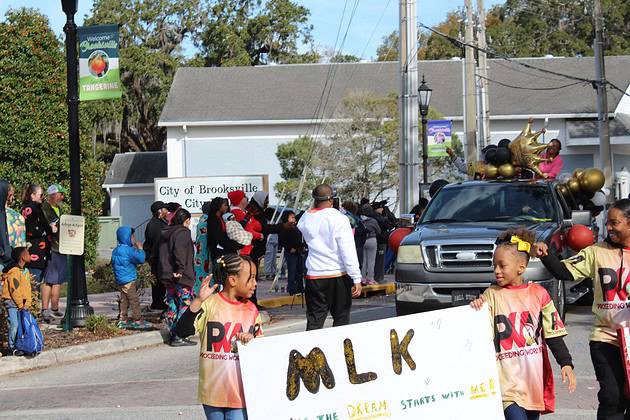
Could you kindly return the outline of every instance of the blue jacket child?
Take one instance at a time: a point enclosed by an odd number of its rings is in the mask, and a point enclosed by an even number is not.
[[[133,229],[128,226],[123,226],[117,229],[118,246],[113,250],[111,259],[115,280],[120,290],[119,319],[118,328],[147,329],[151,328],[151,324],[146,321],[142,320],[140,304],[135,281],[137,278],[136,266],[145,263],[145,253],[140,243],[134,244]],[[127,315],[130,308],[132,313],[131,318]]]
[[[117,229],[117,237],[118,243],[117,247],[113,250],[111,260],[116,283],[121,287],[136,280],[137,276],[136,266],[145,263],[145,253],[142,248],[134,247],[133,238],[134,230],[128,226],[122,226]]]

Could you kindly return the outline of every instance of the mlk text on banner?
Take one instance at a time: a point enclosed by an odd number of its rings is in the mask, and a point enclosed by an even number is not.
[[[488,310],[475,311],[468,306],[460,307],[321,330],[256,339],[238,348],[249,420],[276,419],[310,420],[331,419],[341,420],[378,419],[476,419],[483,420],[504,419]]]
[[[78,29],[79,47],[79,97],[80,101],[120,98],[122,94],[120,79],[119,60],[119,36],[118,25],[101,25],[97,26],[83,27]]]
[[[249,175],[247,176],[219,176],[197,177],[173,178],[156,178],[154,182],[155,194],[155,199],[165,202],[176,202],[182,205],[182,207],[194,214],[200,214],[204,202],[209,201],[218,196],[226,197],[229,192],[236,190],[242,190],[250,200],[256,191],[268,191],[268,175]]]
[[[447,156],[446,149],[452,147],[452,139],[451,137],[452,125],[451,121],[441,120],[430,120],[427,127],[428,147],[428,157],[443,157]]]

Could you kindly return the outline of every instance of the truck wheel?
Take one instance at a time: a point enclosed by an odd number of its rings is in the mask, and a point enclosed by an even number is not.
[[[551,287],[550,294],[558,313],[564,323],[566,313],[565,308],[566,304],[565,289],[564,281],[555,279]]]

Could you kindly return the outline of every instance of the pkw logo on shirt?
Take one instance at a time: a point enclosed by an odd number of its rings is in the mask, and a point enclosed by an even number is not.
[[[207,322],[207,351],[230,353],[237,353],[236,347],[233,343],[237,334],[243,332],[243,328],[241,323],[232,324],[230,321],[224,324],[214,321]],[[248,332],[254,335],[255,331],[255,326],[251,325]]]
[[[603,298],[604,302],[609,302],[621,300],[622,301],[628,300],[628,286],[630,282],[630,278],[628,270],[623,269],[623,268],[617,271],[610,268],[599,268],[598,272],[601,286]],[[622,280],[624,276],[626,280]]]
[[[534,324],[530,311],[517,313],[513,312],[508,315],[500,314],[495,316],[495,336],[494,340],[495,350],[498,354],[503,350],[511,350],[515,348],[522,348],[536,344],[540,344],[541,330],[541,322]]]

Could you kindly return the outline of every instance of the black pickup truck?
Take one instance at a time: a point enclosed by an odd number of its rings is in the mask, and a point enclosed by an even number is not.
[[[547,242],[551,251],[564,259],[575,253],[566,246],[566,231],[575,223],[591,226],[592,218],[590,212],[572,211],[559,191],[557,182],[551,181],[513,180],[509,181],[473,181],[447,185],[434,197],[412,233],[404,238],[398,251],[395,277],[396,285],[396,312],[401,315],[464,304],[476,297],[494,282],[492,258],[497,236],[507,229],[522,226],[535,231],[537,240]],[[565,304],[574,302],[589,291],[585,284],[566,285],[552,277],[538,258],[531,258],[525,276],[527,280],[540,283],[548,290],[560,314],[564,316]]]

